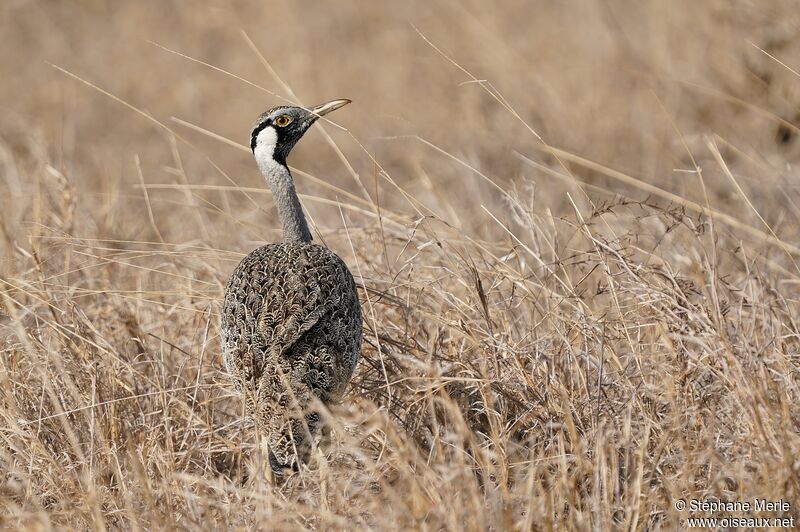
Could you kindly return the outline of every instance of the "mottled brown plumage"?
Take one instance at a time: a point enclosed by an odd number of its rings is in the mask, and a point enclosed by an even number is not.
[[[284,241],[260,247],[245,257],[234,271],[226,287],[221,322],[222,349],[225,363],[237,387],[243,394],[247,409],[264,435],[269,446],[271,467],[277,474],[306,460],[313,438],[318,432],[320,417],[313,407],[315,399],[327,404],[341,396],[355,369],[360,353],[362,316],[354,279],[344,262],[332,251],[321,245],[313,244],[285,161],[275,160],[275,154],[287,152],[316,118],[313,108],[310,112],[301,108],[276,108],[260,117],[252,135],[254,154],[272,190],[284,229]],[[293,121],[300,128],[296,131],[263,131],[267,128],[279,129],[269,121],[281,118],[278,124],[285,121],[286,113],[294,113]]]

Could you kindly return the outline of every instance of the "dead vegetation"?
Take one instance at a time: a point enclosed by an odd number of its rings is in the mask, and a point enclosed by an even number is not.
[[[675,499],[790,500],[795,518],[800,500],[800,331],[797,324],[800,234],[795,162],[798,158],[797,16],[788,4],[670,2],[661,6],[615,2],[470,4],[445,2],[387,8],[376,2],[316,12],[316,4],[235,2],[187,11],[183,2],[9,2],[0,8],[2,33],[16,45],[0,52],[8,77],[1,85],[0,170],[3,192],[0,342],[0,524],[8,528],[247,529],[269,525],[277,529],[672,529],[688,515],[674,510]],[[277,236],[271,201],[244,143],[250,120],[264,108],[292,96],[290,86],[307,103],[345,96],[356,102],[303,142],[290,162],[318,238],[348,261],[360,287],[365,316],[363,357],[346,401],[327,416],[335,434],[310,467],[278,486],[264,478],[256,436],[223,369],[216,326],[224,282],[243,253]]]

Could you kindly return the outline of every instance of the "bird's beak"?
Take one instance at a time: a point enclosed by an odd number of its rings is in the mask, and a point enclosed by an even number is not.
[[[318,117],[323,116],[352,102],[348,99],[337,99],[315,106],[307,108],[309,111]]]

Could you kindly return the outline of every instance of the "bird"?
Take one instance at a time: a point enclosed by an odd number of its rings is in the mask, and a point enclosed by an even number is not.
[[[294,146],[319,118],[351,102],[346,99],[337,99],[313,107],[279,106],[262,113],[251,130],[250,145],[257,164],[271,191],[282,228],[282,240],[253,249],[235,268],[226,286],[220,324],[220,334],[225,365],[244,401],[246,413],[251,416],[267,447],[270,470],[280,476],[289,474],[308,461],[312,445],[321,428],[320,414],[314,407],[320,403],[327,405],[341,398],[354,372],[360,356],[362,328],[362,311],[353,275],[343,260],[327,247],[314,242],[287,163],[287,157]]]

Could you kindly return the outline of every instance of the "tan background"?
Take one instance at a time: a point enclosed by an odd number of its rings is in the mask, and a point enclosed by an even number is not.
[[[4,1],[0,7],[0,288],[0,525],[12,528],[164,528],[489,529],[672,529],[691,514],[674,510],[675,499],[789,499],[797,517],[800,396],[797,289],[800,236],[796,163],[800,157],[800,16],[793,2],[474,1],[363,2]],[[317,240],[336,250],[354,271],[365,312],[363,356],[347,398],[332,411],[333,440],[306,469],[281,484],[265,479],[256,435],[222,366],[217,331],[219,302],[227,277],[245,252],[280,237],[270,197],[247,148],[250,124],[261,111],[291,99],[290,90],[306,105],[343,97],[354,101],[308,133],[289,159]]]

